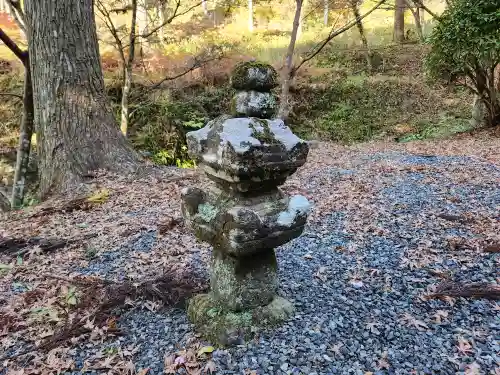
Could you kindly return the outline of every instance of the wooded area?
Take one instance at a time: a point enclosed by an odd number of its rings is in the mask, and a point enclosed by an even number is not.
[[[0,291],[0,374],[70,373],[145,374],[422,374],[498,374],[496,346],[499,290],[498,286],[500,121],[500,11],[498,0],[51,0],[0,0]]]

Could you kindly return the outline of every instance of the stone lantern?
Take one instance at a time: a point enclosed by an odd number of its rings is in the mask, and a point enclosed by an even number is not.
[[[310,205],[304,196],[287,197],[279,188],[306,160],[309,149],[307,143],[295,136],[282,120],[273,118],[278,103],[271,91],[277,84],[277,74],[272,66],[254,62],[246,62],[238,65],[232,73],[231,80],[233,88],[237,90],[232,102],[232,115],[223,115],[209,122],[204,128],[186,134],[189,153],[214,184],[210,189],[187,188],[182,191],[182,212],[186,222],[198,238],[213,245],[210,268],[210,293],[192,297],[188,307],[188,316],[206,338],[220,343],[225,335],[237,331],[247,336],[259,328],[277,324],[292,316],[294,309],[291,303],[278,295],[277,262],[274,249],[301,235],[304,229]]]

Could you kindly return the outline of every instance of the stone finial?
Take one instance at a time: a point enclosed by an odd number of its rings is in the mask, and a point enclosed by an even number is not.
[[[278,75],[275,69],[270,65],[252,61],[244,62],[237,64],[232,73],[230,79],[232,87],[237,90],[248,91],[250,90],[264,92],[268,92],[278,86]]]
[[[256,117],[264,119],[272,118],[276,112],[278,105],[276,96],[270,91],[278,85],[278,75],[275,69],[269,65],[256,62],[244,62],[237,65],[233,71],[231,77],[231,84],[234,89],[238,90],[232,100],[231,111],[232,115],[236,117]]]
[[[307,143],[294,135],[282,120],[265,118],[268,114],[264,106],[247,104],[231,116],[223,115],[209,122],[204,128],[187,134],[188,150],[199,166],[216,184],[209,189],[187,188],[182,191],[182,211],[187,223],[199,239],[210,243],[213,247],[210,269],[210,294],[196,296],[189,302],[188,313],[190,318],[208,339],[220,342],[220,338],[226,331],[237,330],[249,334],[253,329],[278,323],[288,318],[294,312],[291,303],[277,295],[278,288],[277,263],[274,249],[299,236],[303,232],[310,206],[306,198],[301,196],[288,197],[279,188],[289,176],[305,163],[309,149]],[[236,67],[232,80],[234,88],[251,90],[237,92],[235,101],[248,93],[249,97],[269,93],[261,90],[268,90],[276,85],[276,75],[272,66],[256,63],[245,63]],[[260,118],[240,116],[249,112],[260,114]]]

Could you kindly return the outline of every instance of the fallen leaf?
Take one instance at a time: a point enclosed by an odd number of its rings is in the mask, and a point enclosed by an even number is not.
[[[458,347],[458,352],[463,355],[468,355],[473,352],[472,346],[465,338],[461,337],[458,340],[457,349]]]
[[[489,245],[484,248],[484,252],[489,253],[500,253],[500,243],[495,244]]]
[[[448,316],[449,315],[447,311],[443,310],[437,310],[435,314],[433,315],[435,323],[440,324],[441,324],[443,320],[447,318]]]
[[[214,347],[212,346],[204,346],[199,350],[197,354],[198,356],[202,356],[206,354],[212,353],[214,351]]]
[[[87,201],[93,203],[103,203],[107,201],[109,197],[110,193],[108,189],[103,189],[96,192],[87,198]]]
[[[480,365],[476,362],[474,362],[466,366],[464,373],[464,375],[481,375],[481,369]]]
[[[216,370],[216,363],[211,360],[209,360],[205,365],[203,371],[207,374],[211,374],[215,372]]]

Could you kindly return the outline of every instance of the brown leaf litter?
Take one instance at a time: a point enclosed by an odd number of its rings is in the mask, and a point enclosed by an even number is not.
[[[180,170],[175,168],[155,168],[154,173],[132,176],[99,174],[79,191],[80,195],[64,201],[57,197],[38,206],[6,214],[0,219],[0,344],[4,351],[0,356],[0,370],[7,367],[10,372],[27,374],[57,372],[75,367],[68,350],[82,340],[102,340],[109,336],[120,334],[115,309],[146,300],[173,306],[207,287],[206,280],[197,280],[191,273],[189,265],[192,257],[201,251],[202,261],[209,261],[209,247],[197,241],[183,223],[180,213],[180,190],[188,186],[209,184],[208,180],[197,171]],[[371,199],[385,184],[383,177],[392,179],[411,171],[383,160],[366,162],[363,156],[383,151],[398,151],[421,155],[465,155],[498,164],[500,160],[500,140],[485,132],[436,141],[421,141],[404,144],[374,142],[348,147],[320,142],[311,152],[308,161],[283,187],[288,194],[303,194],[315,204],[309,220],[319,226],[324,215],[339,211],[351,213],[345,229],[355,235],[353,247],[345,250],[353,253],[374,233],[383,233],[385,229],[374,225],[373,215],[389,215]],[[424,220],[439,220],[443,228],[465,225],[476,235],[445,255],[458,258],[464,266],[474,263],[500,241],[500,222],[480,212],[475,212],[463,217],[451,217],[445,213],[429,212]],[[159,234],[149,253],[131,251],[122,270],[127,281],[82,275],[74,270],[89,265],[89,253],[103,254],[148,231],[155,231]],[[171,357],[168,353],[165,360],[170,368],[192,366],[192,373],[214,371],[214,363],[195,361],[198,339],[193,336],[192,347]],[[440,238],[420,242],[416,251],[404,253],[408,267],[430,267],[442,255],[433,250],[433,241],[446,241]],[[127,353],[101,359],[87,367],[100,366],[111,373],[133,373],[132,349]],[[455,181],[482,181],[488,178],[477,171],[464,171],[449,165],[439,170]],[[449,284],[444,284],[433,293],[457,296],[477,294],[477,286],[460,286],[459,290]],[[356,169],[358,173],[332,175],[324,172],[327,168]],[[406,315],[403,321],[425,331],[427,323]],[[23,356],[7,350],[20,344],[31,353]],[[304,188],[313,175],[319,187],[312,192]],[[326,270],[318,270],[317,278],[326,278]],[[364,270],[367,275],[377,276],[376,270]],[[68,303],[70,292],[77,304]],[[13,286],[22,288],[23,292],[13,292]],[[134,369],[138,374],[145,369]],[[492,292],[499,293],[497,285]],[[444,315],[435,319],[447,319]]]

